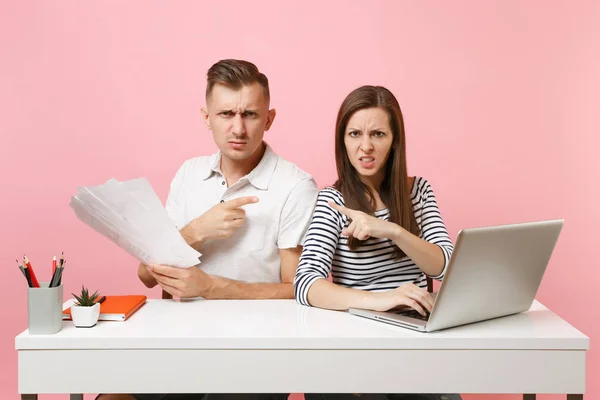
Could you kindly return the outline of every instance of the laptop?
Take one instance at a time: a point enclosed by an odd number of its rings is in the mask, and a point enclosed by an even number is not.
[[[434,294],[435,298],[431,313],[425,317],[412,310],[380,312],[353,308],[348,310],[351,314],[423,332],[430,332],[519,313],[527,310],[531,307],[563,226],[563,219],[487,227],[463,229],[458,234],[454,250],[438,293]]]

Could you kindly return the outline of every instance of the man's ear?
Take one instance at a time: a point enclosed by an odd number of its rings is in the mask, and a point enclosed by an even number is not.
[[[268,131],[273,123],[276,116],[276,110],[274,109],[272,109],[268,111],[267,118],[267,123],[265,129],[265,131]]]
[[[205,124],[208,130],[211,130],[209,115],[209,114],[206,107],[202,107],[201,110],[202,117]]]

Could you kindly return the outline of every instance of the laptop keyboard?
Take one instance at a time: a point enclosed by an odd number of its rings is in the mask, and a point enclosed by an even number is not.
[[[400,311],[396,312],[396,314],[410,317],[425,321],[429,320],[429,313],[427,313],[425,317],[419,313],[415,310],[402,310],[404,311]]]

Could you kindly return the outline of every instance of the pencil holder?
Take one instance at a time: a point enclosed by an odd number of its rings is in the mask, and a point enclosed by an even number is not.
[[[36,288],[28,287],[28,328],[30,334],[53,334],[59,332],[62,328],[62,322],[63,288],[62,284],[56,287],[48,287],[50,282],[40,282],[40,287]]]

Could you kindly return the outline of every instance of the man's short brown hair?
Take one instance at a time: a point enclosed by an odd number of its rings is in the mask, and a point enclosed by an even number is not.
[[[268,103],[270,99],[270,93],[269,89],[268,78],[262,73],[258,69],[253,63],[244,60],[227,59],[216,62],[207,72],[207,76],[206,99],[208,99],[215,84],[220,84],[225,85],[235,89],[239,89],[243,86],[255,83],[259,83],[263,89],[264,96]]]

